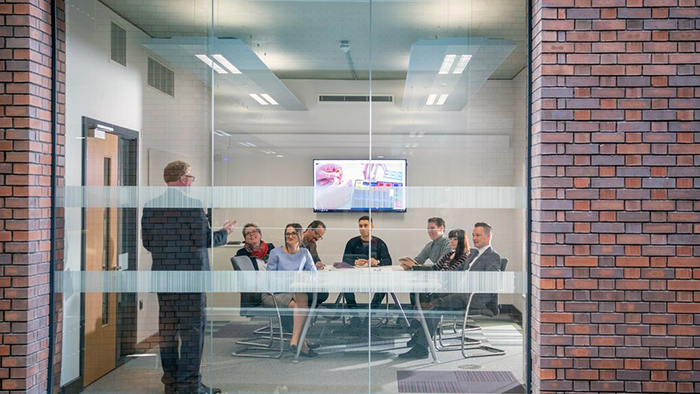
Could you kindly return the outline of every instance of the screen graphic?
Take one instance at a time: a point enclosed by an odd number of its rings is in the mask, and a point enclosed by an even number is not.
[[[406,212],[406,160],[314,160],[314,211],[319,212],[342,211],[365,211],[371,210]]]

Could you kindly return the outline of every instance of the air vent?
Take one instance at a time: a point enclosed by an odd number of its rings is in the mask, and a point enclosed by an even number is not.
[[[111,23],[111,60],[112,60],[126,67],[126,31],[115,23]]]
[[[318,102],[333,102],[354,103],[369,102],[369,95],[318,95]],[[393,95],[372,95],[372,103],[393,103]]]
[[[174,97],[174,72],[155,60],[149,57],[148,60],[148,83],[149,85],[166,94]]]

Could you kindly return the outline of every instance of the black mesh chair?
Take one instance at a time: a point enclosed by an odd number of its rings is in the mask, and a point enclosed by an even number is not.
[[[464,358],[470,358],[496,356],[506,354],[505,350],[486,345],[480,340],[468,337],[469,334],[482,329],[477,326],[471,326],[467,324],[468,320],[475,315],[490,317],[494,317],[498,315],[499,310],[497,294],[493,294],[495,297],[495,308],[483,309],[476,309],[470,308],[474,297],[476,293],[469,294],[461,331],[454,329],[460,336],[456,338],[445,338],[443,326],[444,316],[442,316],[438,325],[436,333],[433,339],[436,349],[440,351],[453,351],[460,350]],[[501,258],[500,272],[505,272],[508,262],[508,258]],[[446,344],[445,341],[461,340],[459,344]],[[468,354],[467,351],[482,351]]]
[[[285,335],[279,306],[274,297],[272,297],[275,304],[274,309],[263,307],[260,303],[260,294],[254,293],[242,293],[240,313],[242,317],[257,318],[264,318],[268,320],[268,326],[255,330],[255,334],[261,334],[262,336],[235,341],[237,345],[244,345],[242,349],[232,352],[232,356],[243,357],[272,358],[278,359],[283,355]],[[235,271],[255,271],[252,261],[246,256],[231,257],[232,264]],[[256,350],[259,352],[253,353],[247,352],[250,350]],[[279,346],[279,351],[275,344],[278,340]]]

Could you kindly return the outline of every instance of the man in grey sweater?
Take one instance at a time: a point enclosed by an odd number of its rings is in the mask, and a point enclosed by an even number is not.
[[[451,251],[449,239],[444,235],[445,227],[445,221],[439,217],[433,217],[428,219],[427,232],[431,240],[431,241],[427,243],[421,251],[415,258],[405,257],[399,259],[401,267],[409,271],[414,265],[423,265],[429,258],[433,263],[437,263],[440,258],[445,254],[453,252]]]

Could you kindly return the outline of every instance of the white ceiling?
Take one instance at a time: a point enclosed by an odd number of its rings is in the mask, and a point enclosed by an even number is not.
[[[353,79],[345,53],[340,51],[340,41],[350,41],[350,54],[359,79],[368,79],[371,63],[372,79],[405,79],[412,45],[419,40],[447,37],[476,37],[508,39],[516,43],[516,47],[489,79],[511,79],[526,67],[526,2],[522,0],[416,0],[412,1],[390,0],[303,1],[173,0],[101,0],[104,4],[154,38],[209,36],[239,38],[248,44],[269,69],[282,79]]]

